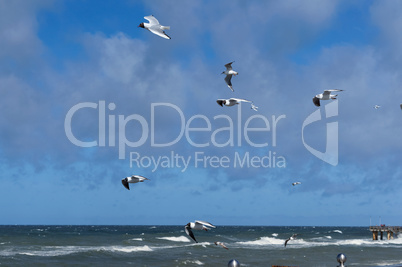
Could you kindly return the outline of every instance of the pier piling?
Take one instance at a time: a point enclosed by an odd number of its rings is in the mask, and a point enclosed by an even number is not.
[[[402,232],[402,227],[398,226],[388,226],[382,225],[380,226],[370,226],[369,230],[372,232],[373,240],[378,240],[378,233],[380,233],[380,239],[383,240],[383,233],[386,232],[387,232],[387,239],[390,240],[394,238],[394,233],[397,234],[401,232]]]

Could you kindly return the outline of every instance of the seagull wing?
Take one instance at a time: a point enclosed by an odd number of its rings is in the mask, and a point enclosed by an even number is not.
[[[285,242],[284,244],[285,248],[287,244],[290,239],[289,237]]]
[[[320,106],[320,102],[319,98],[315,97],[314,96],[313,101],[314,105],[318,107]]]
[[[154,26],[152,25],[149,29],[148,27],[149,31],[150,31],[155,34],[166,39],[171,39],[171,37],[169,37],[162,29],[161,30],[159,26]]]
[[[185,229],[185,231],[187,235],[191,237],[197,244],[199,242],[196,240],[194,235],[190,227],[191,226],[187,226],[186,224]]]
[[[129,190],[130,190],[129,185],[129,184],[126,178],[121,180],[123,181],[122,182],[123,186]]]
[[[232,66],[230,65],[235,61],[225,64],[225,68],[226,67],[228,71],[231,70],[232,70]]]
[[[234,91],[232,87],[232,85],[231,81],[232,75],[226,75],[225,80],[225,81],[230,89],[233,91]]]
[[[230,98],[229,101],[244,102],[252,103],[253,102],[248,100],[235,98]]]
[[[159,25],[159,21],[152,15],[148,16],[145,16],[144,18],[149,21],[150,24],[153,25]]]
[[[219,245],[228,250],[228,248],[221,242],[215,242],[214,241],[215,245]]]
[[[333,92],[344,91],[340,89],[327,89],[329,90],[325,90],[323,94],[324,98],[325,96],[329,97],[331,92]]]
[[[210,223],[209,222],[196,220],[195,223],[201,224],[205,226],[211,227],[212,228],[216,228],[216,226],[215,226]]]
[[[130,177],[138,179],[140,182],[144,181],[145,180],[149,180],[149,179],[140,175],[133,175]]]
[[[218,99],[216,102],[221,106],[223,107],[223,103],[226,101],[223,99]]]

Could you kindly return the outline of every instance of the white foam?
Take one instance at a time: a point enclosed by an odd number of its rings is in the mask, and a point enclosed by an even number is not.
[[[344,233],[340,230],[334,230],[331,232],[343,234]]]
[[[186,265],[189,264],[204,265],[204,263],[198,260],[186,260],[182,262]]]
[[[191,242],[191,240],[184,236],[179,236],[181,237],[159,237],[156,239],[166,240],[176,242]]]
[[[252,241],[246,241],[236,242],[237,244],[255,246],[274,245],[282,245],[284,244],[284,240],[274,238],[270,237],[261,237],[260,239]]]
[[[278,235],[278,233],[273,233],[272,236],[277,237]]]
[[[390,260],[388,261],[384,261],[375,263],[371,263],[370,265],[375,266],[394,266],[402,264],[402,261],[394,260]]]
[[[107,247],[103,247],[102,250],[109,251],[116,251],[128,253],[137,252],[149,252],[154,250],[149,247],[150,246],[145,245],[143,246],[128,246],[130,247],[122,246],[117,246]]]
[[[76,246],[50,246],[44,247],[40,250],[20,251],[4,251],[0,253],[1,256],[6,256],[23,255],[32,256],[47,257],[62,256],[71,254],[76,253],[92,251],[110,251],[115,252],[115,251],[128,253],[145,251],[148,252],[153,251],[153,249],[145,245],[146,246],[116,246],[98,247]]]
[[[141,238],[133,238],[130,240],[137,241],[143,241],[143,239]]]

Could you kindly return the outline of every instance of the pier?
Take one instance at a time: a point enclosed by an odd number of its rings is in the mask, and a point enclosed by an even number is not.
[[[380,239],[383,240],[383,237],[385,231],[387,234],[387,239],[390,240],[394,238],[394,233],[395,235],[397,234],[401,232],[402,232],[402,227],[398,226],[388,226],[383,225],[379,226],[370,226],[369,230],[372,232],[373,236],[373,240],[378,240],[378,236],[380,232]]]

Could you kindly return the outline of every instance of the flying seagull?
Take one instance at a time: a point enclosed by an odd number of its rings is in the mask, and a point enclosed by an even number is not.
[[[291,184],[293,185],[293,186],[301,184],[301,182],[295,182]]]
[[[382,106],[377,105],[374,106],[375,109],[378,109]]]
[[[257,111],[258,107],[253,104],[253,102],[248,100],[235,98],[231,98],[229,99],[218,99],[217,102],[219,105],[223,107],[224,105],[229,107],[234,105],[239,104],[242,102],[246,102],[251,103],[251,109]]]
[[[164,26],[160,25],[158,20],[152,15],[151,16],[147,16],[143,17],[150,23],[141,23],[138,27],[144,28],[157,35],[166,39],[172,39],[163,31],[166,30],[170,30],[170,26]]]
[[[292,236],[287,239],[286,240],[284,244],[285,248],[286,246],[288,242],[288,241],[292,240],[296,238],[297,234],[293,234]]]
[[[335,92],[342,91],[344,90],[336,89],[328,89],[330,90],[325,90],[323,94],[318,94],[313,98],[313,102],[318,108],[320,105],[320,100],[323,100],[336,99],[337,95],[332,95],[331,92]]]
[[[225,64],[226,70],[220,74],[226,74],[225,80],[229,88],[233,91],[235,90],[232,87],[231,79],[233,75],[238,75],[238,72],[237,72],[233,70],[231,64],[235,61]]]
[[[214,228],[215,228],[215,226],[208,222],[195,220],[197,221],[193,222],[189,222],[185,227],[185,230],[186,234],[192,238],[197,244],[198,242],[195,238],[194,233],[193,235],[192,229],[195,230],[203,230],[207,231],[210,229],[207,227]]]
[[[129,183],[134,183],[143,182],[145,180],[150,180],[142,176],[138,175],[132,175],[131,177],[127,177],[123,179],[122,178],[122,183],[126,189],[130,190],[129,185]]]
[[[219,245],[228,250],[228,249],[225,245],[224,243],[220,242],[215,242],[214,241],[215,245]]]

